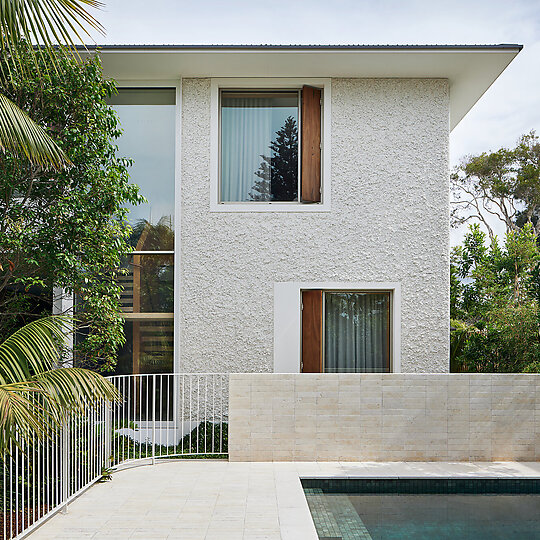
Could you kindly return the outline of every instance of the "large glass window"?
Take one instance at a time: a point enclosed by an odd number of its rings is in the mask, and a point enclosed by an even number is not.
[[[384,292],[324,292],[324,348],[323,363],[324,371],[332,373],[361,372],[390,372],[390,293]]]
[[[124,88],[110,101],[119,116],[123,133],[117,142],[119,155],[134,160],[129,172],[131,182],[137,184],[148,202],[140,206],[130,207],[128,217],[133,229],[131,240],[134,252],[125,258],[124,266],[126,273],[121,279],[123,290],[121,304],[125,320],[126,345],[119,351],[117,373],[160,373],[173,371],[174,294],[174,199],[175,155],[175,88]]]
[[[117,142],[119,155],[133,159],[129,172],[131,182],[137,184],[148,202],[137,206],[130,206],[128,218],[134,230],[131,241],[135,250],[173,250],[175,151],[175,89],[167,88],[123,88],[109,101],[119,116],[123,133]]]
[[[250,92],[230,91],[221,91],[221,163],[220,202],[289,202],[298,201],[299,185],[298,137],[299,129],[299,91]]]

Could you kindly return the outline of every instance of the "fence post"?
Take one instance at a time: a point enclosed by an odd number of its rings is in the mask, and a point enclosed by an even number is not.
[[[67,502],[69,495],[70,476],[69,457],[69,427],[68,425],[72,418],[68,418],[62,428],[61,439],[61,447],[62,471],[61,475],[62,493],[62,502],[63,504],[62,513],[66,514],[68,510],[68,506]]]
[[[112,464],[112,411],[113,403],[108,404],[107,401],[103,403],[105,421],[104,424],[104,435],[105,457],[105,463],[101,465],[108,469]]]
[[[155,446],[156,424],[156,376],[154,373],[152,376],[153,381],[152,386],[152,416],[152,465],[156,464],[155,463]]]

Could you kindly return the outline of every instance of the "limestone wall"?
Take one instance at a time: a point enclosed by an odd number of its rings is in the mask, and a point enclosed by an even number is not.
[[[480,374],[230,374],[229,453],[231,461],[404,461],[496,461],[500,460],[540,461],[540,375]]]

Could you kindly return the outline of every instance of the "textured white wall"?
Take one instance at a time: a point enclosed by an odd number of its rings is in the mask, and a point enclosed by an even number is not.
[[[449,98],[447,80],[385,79],[336,79],[332,81],[332,211],[328,213],[210,213],[210,79],[183,79],[181,222],[182,237],[180,311],[180,371],[273,371],[273,286],[275,281],[400,282],[402,295],[401,368],[403,372],[442,372],[448,370],[449,311],[448,142]]]

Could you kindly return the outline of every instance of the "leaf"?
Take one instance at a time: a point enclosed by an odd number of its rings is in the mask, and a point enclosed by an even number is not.
[[[0,43],[4,49],[8,50],[11,56],[10,70],[21,71],[17,48],[18,43],[23,40],[32,44],[40,43],[44,47],[33,50],[35,63],[37,66],[37,56],[42,53],[48,56],[53,66],[57,66],[54,51],[55,46],[68,50],[76,54],[75,40],[83,43],[85,38],[90,36],[89,30],[93,29],[104,35],[103,26],[89,13],[85,7],[99,9],[104,5],[98,0],[0,0]]]
[[[71,415],[83,415],[90,409],[98,406],[105,402],[118,401],[120,397],[118,390],[107,380],[97,373],[78,368],[67,368],[51,369],[59,359],[62,342],[71,323],[71,318],[56,316],[36,320],[19,329],[0,345],[0,452],[6,452],[10,441],[18,445],[22,441],[30,442],[35,437],[42,439],[57,431]]]
[[[0,93],[0,148],[4,151],[8,150],[18,154],[24,154],[32,163],[45,167],[51,166],[57,169],[63,168],[71,162],[48,134],[23,111],[4,95]]]

